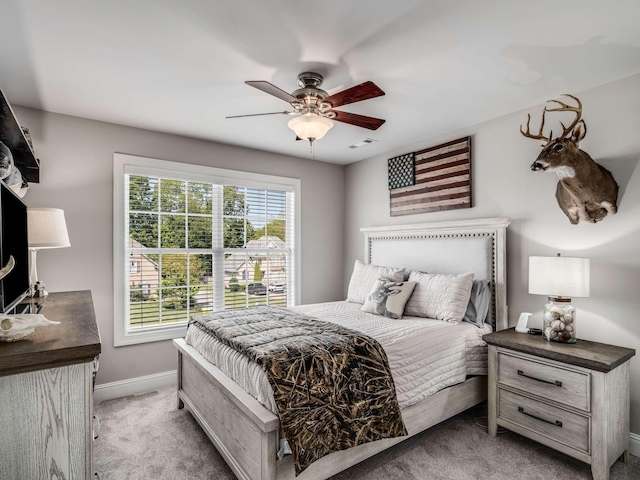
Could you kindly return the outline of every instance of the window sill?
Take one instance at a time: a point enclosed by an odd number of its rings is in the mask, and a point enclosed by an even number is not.
[[[177,338],[185,338],[187,327],[186,323],[176,325],[149,328],[145,329],[136,329],[125,332],[115,332],[114,345],[116,347],[147,343],[170,340]]]

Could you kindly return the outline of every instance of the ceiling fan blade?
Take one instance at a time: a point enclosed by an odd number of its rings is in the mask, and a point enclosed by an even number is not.
[[[346,112],[331,110],[337,115],[332,119],[334,120],[349,124],[368,129],[372,130],[376,130],[385,123],[385,120]]]
[[[264,92],[274,96],[283,100],[289,103],[296,102],[299,100],[293,96],[270,83],[265,81],[246,81],[245,83]]]
[[[370,81],[368,81],[340,92],[336,93],[322,100],[331,104],[333,108],[385,95],[385,92],[380,89],[376,84]]]
[[[238,118],[247,117],[258,116],[273,115],[284,114],[288,115],[298,113],[294,111],[283,111],[281,112],[276,112],[264,113],[254,114],[240,115],[230,116],[224,117],[228,119],[234,118]]]

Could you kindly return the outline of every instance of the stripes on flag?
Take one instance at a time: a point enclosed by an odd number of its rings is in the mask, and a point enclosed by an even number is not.
[[[471,173],[470,169],[471,147],[471,137],[466,137],[420,151],[415,152],[415,184],[411,186],[390,190],[390,210],[391,216],[396,216],[471,207]]]

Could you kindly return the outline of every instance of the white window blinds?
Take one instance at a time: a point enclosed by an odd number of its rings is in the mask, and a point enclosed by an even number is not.
[[[270,305],[289,306],[295,303],[295,232],[295,187],[249,181],[214,175],[190,175],[182,172],[125,165],[123,171],[123,218],[121,258],[123,283],[124,336],[184,324],[191,316],[223,309]]]

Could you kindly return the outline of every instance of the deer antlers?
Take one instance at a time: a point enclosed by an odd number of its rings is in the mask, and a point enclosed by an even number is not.
[[[569,127],[565,127],[561,121],[560,123],[563,128],[563,133],[560,138],[566,137],[573,129],[580,120],[582,115],[582,104],[578,98],[574,96],[567,94],[562,94],[575,100],[579,104],[575,107],[572,107],[558,100],[550,100],[550,102],[554,102],[560,105],[560,107],[552,109],[547,109],[545,106],[545,110],[551,112],[570,111],[576,113],[576,117]]]
[[[562,94],[573,99],[579,104],[574,107],[567,104],[559,100],[549,100],[548,102],[556,102],[560,107],[552,108],[545,107],[542,113],[542,117],[540,127],[537,135],[532,134],[530,131],[530,115],[529,113],[526,125],[526,133],[523,129],[521,124],[520,129],[521,134],[526,137],[541,140],[546,140],[548,144],[553,138],[553,133],[551,130],[548,137],[543,134],[543,130],[545,122],[545,116],[546,112],[558,112],[567,111],[576,113],[576,117],[572,123],[566,128],[562,121],[560,123],[563,128],[563,134],[558,138],[564,138],[570,133],[580,120],[582,115],[582,104],[577,97],[567,94]]]
[[[530,114],[527,114],[528,119],[527,120],[526,129],[526,133],[522,128],[522,124],[520,127],[520,131],[523,136],[530,138],[541,140],[545,140],[550,143],[553,134],[551,130],[549,137],[543,136],[543,131],[545,120],[545,115],[548,109],[545,107],[542,114],[542,118],[538,134],[534,135],[530,133],[530,121],[531,117]]]

